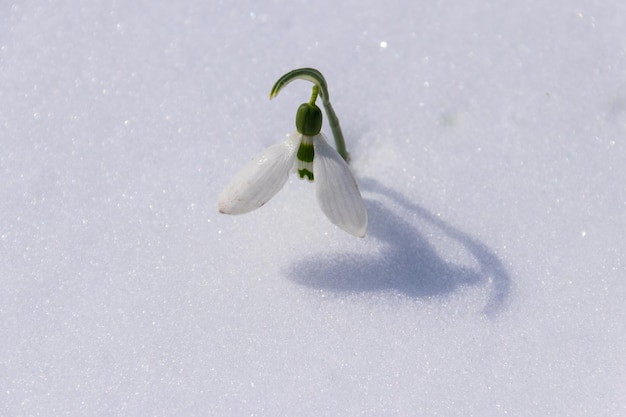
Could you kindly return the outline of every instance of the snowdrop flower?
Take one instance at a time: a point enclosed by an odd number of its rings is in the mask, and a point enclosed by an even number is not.
[[[322,112],[315,103],[319,89],[315,84],[310,102],[302,104],[297,111],[296,120],[297,132],[289,136],[287,140],[269,147],[257,155],[236,174],[219,198],[218,206],[221,213],[230,214],[243,214],[259,208],[271,199],[285,184],[291,172],[296,171],[299,177],[315,183],[317,200],[320,207],[330,221],[345,231],[357,237],[364,237],[367,229],[367,212],[356,182],[344,158],[333,148],[328,143],[325,136],[321,131],[322,121]]]

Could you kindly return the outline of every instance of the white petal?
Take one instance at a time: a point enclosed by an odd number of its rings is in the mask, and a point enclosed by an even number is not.
[[[318,203],[325,214],[330,221],[345,231],[358,237],[364,237],[366,232],[368,222],[366,208],[355,180],[347,164],[334,148],[327,143],[324,136],[321,134],[315,137],[314,144],[315,155],[314,160],[314,181],[316,185],[316,194]]]
[[[227,214],[243,214],[259,208],[272,198],[285,184],[289,174],[296,162],[296,155],[301,137],[299,133],[294,133],[285,141],[269,147],[256,156],[237,173],[219,197],[218,204],[219,212]]]

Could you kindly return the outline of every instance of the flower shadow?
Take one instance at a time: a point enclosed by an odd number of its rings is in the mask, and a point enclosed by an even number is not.
[[[293,281],[303,285],[338,292],[373,292],[389,290],[397,291],[412,297],[426,298],[449,295],[462,286],[482,286],[489,287],[484,313],[493,316],[502,309],[508,299],[510,291],[510,278],[504,266],[495,253],[481,242],[447,223],[397,192],[372,179],[360,180],[362,190],[385,197],[393,203],[393,211],[384,203],[375,199],[366,199],[370,221],[367,234],[381,243],[379,252],[367,255],[343,253],[319,254],[307,259],[298,261],[290,266],[288,274]],[[448,254],[453,246],[457,251],[455,262],[447,261],[436,248],[443,243]],[[420,230],[405,218],[420,224]],[[398,210],[406,211],[406,216],[397,215]]]

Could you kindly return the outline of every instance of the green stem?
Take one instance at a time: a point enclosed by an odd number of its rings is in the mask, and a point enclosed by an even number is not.
[[[328,90],[326,81],[323,75],[317,70],[313,68],[300,68],[291,71],[285,74],[278,79],[274,85],[270,93],[270,100],[277,96],[280,90],[288,84],[296,79],[303,79],[312,82],[318,88],[322,101],[334,138],[337,151],[348,164],[351,157],[347,151],[343,135],[338,118],[330,102]]]
[[[312,89],[312,94],[309,103],[310,106],[315,106],[315,102],[318,96],[318,92],[319,90],[317,85],[314,85]]]

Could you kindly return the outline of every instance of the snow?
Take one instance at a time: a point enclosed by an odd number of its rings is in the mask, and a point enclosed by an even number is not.
[[[0,416],[96,415],[349,416],[475,415],[614,416],[626,413],[626,316],[624,271],[626,240],[626,5],[617,1],[430,2],[368,1],[115,2],[60,0],[0,4],[0,337]],[[299,80],[287,86],[272,102],[267,98],[274,81],[289,70],[305,66],[317,67],[326,76],[369,215],[368,237],[358,240],[329,223],[316,203],[313,185],[292,176],[283,190],[262,208],[240,217],[217,213],[217,196],[249,158],[293,132],[296,107],[309,99],[311,84]]]

